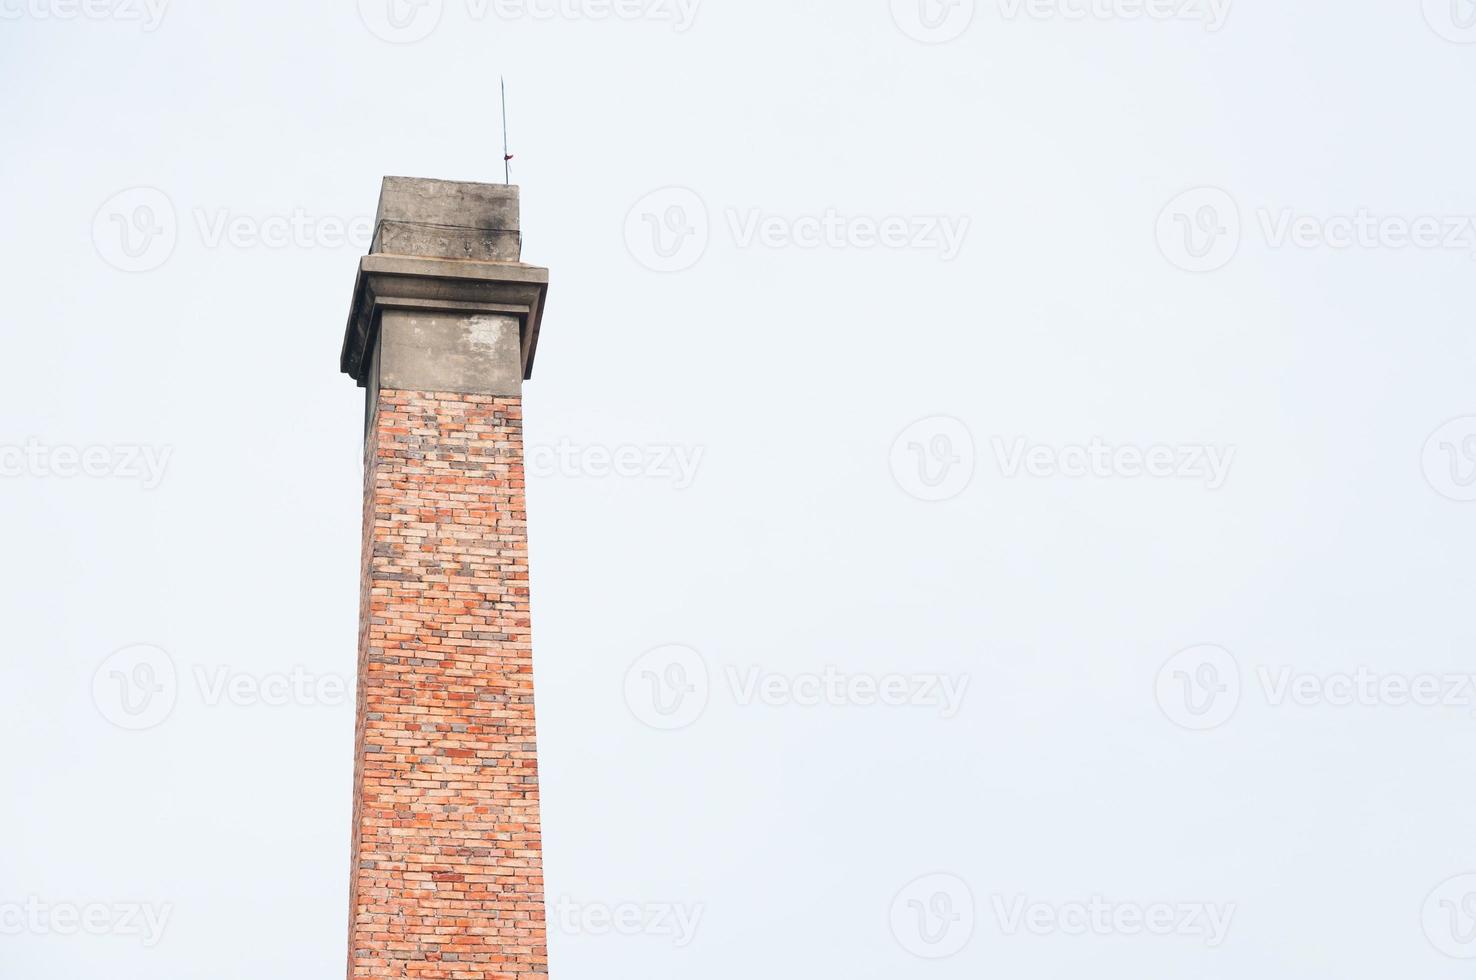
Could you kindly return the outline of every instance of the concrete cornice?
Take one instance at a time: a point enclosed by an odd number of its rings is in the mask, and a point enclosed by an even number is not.
[[[384,310],[420,311],[429,313],[478,315],[497,314],[516,318],[519,324],[523,378],[530,379],[548,286],[548,269],[515,262],[481,261],[372,253],[361,258],[341,356],[341,369],[364,387]]]

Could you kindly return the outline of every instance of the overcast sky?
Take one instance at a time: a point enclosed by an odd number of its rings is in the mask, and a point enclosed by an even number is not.
[[[0,388],[1,603],[8,640],[0,709],[8,787],[0,802],[0,975],[28,980],[217,980],[340,977],[346,955],[362,399],[336,358],[382,175],[501,180],[498,75],[509,78],[515,181],[523,186],[524,259],[551,268],[551,295],[526,406],[536,668],[552,976],[668,978],[1465,977],[1476,954],[1476,620],[1475,192],[1469,102],[1476,75],[1476,6],[1454,2],[1299,4],[1254,0],[391,0],[225,3],[200,0],[0,0],[5,382]]]

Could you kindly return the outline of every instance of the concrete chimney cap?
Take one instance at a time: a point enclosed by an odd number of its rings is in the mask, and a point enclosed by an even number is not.
[[[520,190],[518,186],[390,176],[384,177],[377,212],[371,253],[403,254],[452,259],[520,262]]]
[[[530,378],[547,291],[548,269],[521,263],[520,194],[518,186],[390,176],[384,178],[370,253],[361,259],[341,355],[341,370],[364,386],[378,335],[380,314],[386,309],[417,310],[435,314],[508,315],[518,318],[524,378]]]

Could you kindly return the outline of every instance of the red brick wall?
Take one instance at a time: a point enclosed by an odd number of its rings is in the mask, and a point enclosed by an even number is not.
[[[384,390],[368,437],[365,496],[365,536],[358,689],[349,978],[502,978],[547,973],[529,616],[528,572],[520,399]]]

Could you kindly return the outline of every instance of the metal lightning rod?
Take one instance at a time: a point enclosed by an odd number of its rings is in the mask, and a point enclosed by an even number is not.
[[[503,136],[504,152],[505,184],[510,184],[510,166],[513,156],[509,151],[507,107],[507,101],[505,77],[500,77],[501,84]]]

